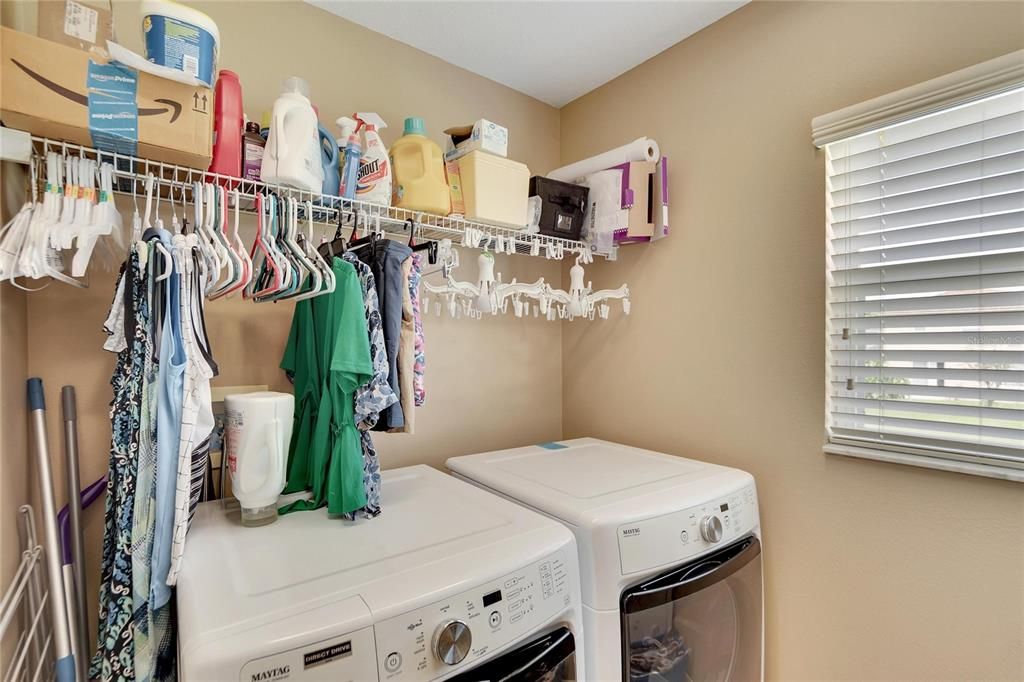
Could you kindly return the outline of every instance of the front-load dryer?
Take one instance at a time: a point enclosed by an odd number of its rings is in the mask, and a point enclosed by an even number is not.
[[[579,550],[588,679],[629,681],[750,680],[763,679],[763,597],[758,500],[753,477],[744,471],[587,438],[448,459],[447,465],[455,475],[561,521],[574,532]]]
[[[276,682],[310,680],[406,682],[424,680],[504,680],[528,682],[581,679],[583,649],[577,552],[572,534],[559,523],[425,466],[383,471],[384,513],[373,519],[350,522],[328,518],[325,510],[293,513],[261,528],[241,527],[238,509],[227,512],[219,501],[200,505],[191,530],[177,591],[180,677],[186,681]]]

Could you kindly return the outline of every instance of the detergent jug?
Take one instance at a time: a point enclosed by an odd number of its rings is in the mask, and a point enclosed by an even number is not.
[[[281,94],[274,104],[271,116],[268,138],[261,167],[261,177],[264,182],[291,186],[317,193],[323,191],[323,167],[319,127],[316,114],[308,97],[308,85],[301,78],[291,77],[285,81]]]
[[[445,173],[443,154],[439,145],[425,137],[425,127],[423,119],[417,117],[405,118],[403,136],[392,145],[390,153],[393,176],[393,205],[401,208],[447,216],[450,209],[450,195]]]
[[[257,526],[272,523],[277,517],[277,501],[286,484],[286,467],[294,414],[294,395],[269,391],[231,395],[225,396],[225,451],[234,495],[241,505],[241,521],[244,526]]]
[[[338,144],[331,134],[323,125],[319,124],[318,129],[321,152],[321,159],[323,178],[322,191],[323,195],[333,196],[337,195],[339,191],[340,176],[339,171],[339,149]]]

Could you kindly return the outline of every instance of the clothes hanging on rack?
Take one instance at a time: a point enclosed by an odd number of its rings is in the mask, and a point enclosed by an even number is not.
[[[405,422],[401,397],[401,391],[398,368],[398,356],[401,332],[403,299],[407,295],[408,279],[403,276],[402,263],[412,255],[412,249],[406,245],[392,240],[383,239],[358,250],[356,255],[372,269],[380,305],[385,341],[385,347],[389,364],[389,384],[400,400],[383,411],[373,430],[382,431],[403,427]]]
[[[159,389],[157,358],[151,324],[146,330],[147,350],[143,363],[142,400],[140,407],[140,444],[137,457],[137,474],[132,527],[132,597],[134,632],[133,639],[136,680],[149,680],[155,656],[150,604],[152,556],[155,522],[153,500],[155,489],[158,448],[157,432],[158,418],[156,405]],[[147,299],[151,305],[162,300],[155,278],[160,274],[153,269],[160,267],[161,259],[147,258],[145,273]],[[151,306],[151,321],[160,318],[160,310]],[[150,235],[151,239],[157,239],[156,235]]]
[[[420,284],[422,277],[422,260],[419,253],[413,253],[412,258],[412,267],[409,279],[409,287],[413,318],[415,338],[414,348],[415,352],[413,371],[414,405],[420,408],[425,402],[425,369],[426,365],[425,352],[425,344],[421,313]]]
[[[305,379],[320,373],[319,395],[312,395],[317,404],[312,433],[293,439],[293,444],[308,440],[310,446],[305,450],[294,449],[289,452],[289,474],[305,469],[306,479],[298,483],[313,493],[310,499],[296,501],[278,510],[283,514],[327,506],[329,515],[340,515],[353,512],[366,506],[367,500],[363,484],[363,457],[359,433],[354,424],[354,392],[373,377],[373,372],[361,288],[355,268],[343,259],[334,258],[331,264],[337,287],[331,293],[298,302],[281,367],[297,379],[300,375]],[[298,414],[295,427],[305,429],[309,427],[309,419]],[[297,483],[289,481],[289,489]],[[313,340],[306,338],[312,332]]]
[[[181,301],[181,315],[187,363],[184,376],[181,431],[178,453],[178,473],[175,494],[174,525],[171,564],[167,579],[167,585],[175,586],[184,553],[185,538],[198,505],[208,468],[211,439],[215,425],[212,407],[211,381],[219,372],[213,357],[205,325],[205,300],[196,279],[200,266],[200,256],[184,235],[176,235],[174,239],[175,255],[179,268],[184,274]]]
[[[411,256],[401,263],[402,283],[402,297],[401,322],[398,351],[399,395],[403,418],[403,425],[389,429],[390,432],[403,433],[414,433],[414,416],[415,398],[414,393],[415,337],[411,291],[411,277],[413,261]]]
[[[351,253],[345,253],[342,257],[356,269],[362,290],[368,337],[374,376],[356,391],[354,402],[354,415],[360,434],[363,459],[363,483],[367,501],[362,511],[365,516],[372,517],[381,513],[380,496],[380,470],[378,458],[369,431],[376,423],[381,412],[399,400],[388,384],[389,371],[378,299],[371,269]],[[348,518],[356,517],[354,512]]]
[[[176,638],[173,594],[170,588],[175,582],[188,521],[197,501],[208,459],[208,444],[213,423],[209,384],[217,369],[210,352],[203,314],[203,284],[194,235],[173,235],[159,227],[148,229],[131,245],[104,328],[109,336],[103,348],[118,353],[118,363],[111,381],[115,397],[111,404],[112,438],[100,594],[98,647],[89,673],[103,680],[176,680]]]
[[[111,381],[113,397],[111,404],[112,437],[110,450],[99,597],[99,629],[96,652],[90,666],[90,678],[129,680],[135,678],[133,610],[132,529],[141,427],[145,364],[149,353],[149,291],[138,248],[133,245],[128,260],[121,270],[115,295],[104,329],[110,337],[104,347],[119,354]]]

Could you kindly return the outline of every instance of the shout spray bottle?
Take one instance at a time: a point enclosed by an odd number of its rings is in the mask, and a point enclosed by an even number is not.
[[[391,202],[392,184],[392,173],[387,149],[384,145],[377,131],[387,126],[378,114],[370,112],[360,112],[355,114],[355,118],[364,131],[365,141],[359,167],[355,199],[389,207]]]

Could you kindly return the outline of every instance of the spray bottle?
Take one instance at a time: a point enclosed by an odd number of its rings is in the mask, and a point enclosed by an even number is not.
[[[364,130],[365,142],[359,168],[355,199],[385,206],[389,206],[391,202],[392,184],[392,176],[388,152],[376,130],[388,127],[378,114],[370,112],[358,112],[354,116]]]
[[[357,127],[357,123],[353,118],[343,116],[335,120],[340,129],[340,135],[337,139],[337,144],[339,149],[338,168],[340,178],[343,182],[345,168],[346,150],[349,139]],[[339,192],[339,196],[343,196],[340,185],[335,191]]]
[[[352,128],[344,147],[339,190],[339,196],[345,199],[351,199],[355,198],[362,148],[360,143],[357,124]],[[338,119],[339,125],[341,125],[342,119]]]

